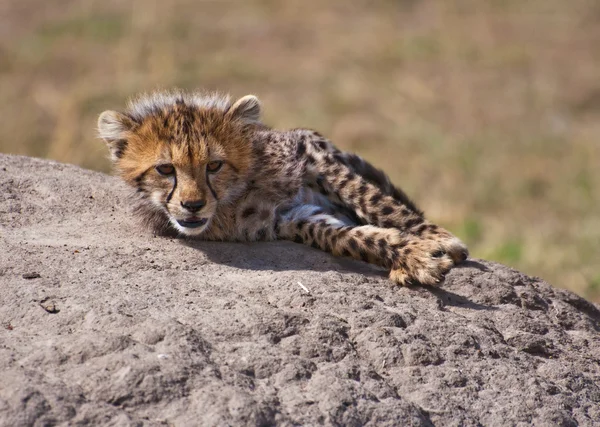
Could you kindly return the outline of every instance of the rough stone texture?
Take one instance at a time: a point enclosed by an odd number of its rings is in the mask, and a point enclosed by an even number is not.
[[[0,154],[0,424],[6,426],[41,425],[400,425],[489,426],[522,425],[591,425],[600,423],[600,308],[572,294],[498,264],[473,259],[451,272],[440,289],[393,287],[382,272],[362,263],[339,259],[294,243],[246,244],[202,243],[151,236],[128,214],[127,190],[116,178],[49,161]]]

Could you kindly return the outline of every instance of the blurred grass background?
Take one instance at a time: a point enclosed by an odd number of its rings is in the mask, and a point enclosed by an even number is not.
[[[169,87],[218,89],[239,96],[254,92],[263,100],[265,122],[276,127],[313,127],[328,136],[340,147],[357,152],[386,170],[425,210],[429,218],[455,232],[469,244],[472,255],[499,261],[600,302],[600,2],[596,0],[404,0],[354,1],[300,0],[127,1],[111,0],[6,0],[0,3],[0,112],[2,119],[0,151],[55,159],[109,172],[105,146],[95,136],[96,117],[106,108],[122,108],[127,98],[139,91]]]

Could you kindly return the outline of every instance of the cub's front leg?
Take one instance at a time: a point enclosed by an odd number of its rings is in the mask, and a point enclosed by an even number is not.
[[[393,228],[383,228],[370,225],[348,226],[333,216],[324,213],[318,206],[302,205],[286,212],[278,218],[277,233],[279,238],[306,244],[338,256],[347,256],[390,269],[390,279],[402,285],[413,283],[432,285],[439,283],[455,262],[444,246],[432,240],[421,239]]]
[[[396,229],[420,239],[433,242],[421,244],[437,246],[442,253],[448,255],[453,262],[457,264],[465,260],[468,255],[468,249],[459,239],[446,230],[428,221],[402,191],[394,187],[386,175],[356,155],[340,152],[332,144],[315,133],[308,132],[298,139],[298,152],[302,152],[305,165],[305,179],[309,185],[329,198],[332,202],[341,204],[353,212],[364,223],[387,229]]]

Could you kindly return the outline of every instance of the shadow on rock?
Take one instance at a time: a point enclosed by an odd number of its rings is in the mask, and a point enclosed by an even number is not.
[[[442,288],[430,287],[426,287],[432,294],[438,298],[438,302],[442,307],[449,306],[459,307],[466,308],[474,310],[497,310],[497,308],[493,306],[477,303],[465,297]]]
[[[454,267],[455,268],[459,269],[466,268],[472,268],[485,272],[489,272],[490,270],[488,267],[481,263],[471,259],[469,259]]]
[[[387,277],[387,272],[380,268],[363,262],[341,257],[335,257],[325,252],[302,245],[290,242],[279,241],[275,242],[233,243],[225,242],[209,242],[187,239],[181,239],[182,244],[200,251],[206,255],[212,262],[237,268],[258,271],[264,270],[271,271],[282,271],[305,270],[324,272],[329,271],[344,273],[356,273],[368,276],[383,278]]]
[[[348,258],[336,257],[316,249],[290,242],[264,242],[244,243],[208,242],[189,239],[181,239],[182,244],[200,251],[206,255],[212,262],[237,268],[256,271],[288,271],[301,270],[325,272],[332,271],[343,273],[354,273],[376,278],[387,279],[387,271],[375,266]],[[465,297],[441,288],[425,286],[419,288],[430,292],[437,297],[442,306],[454,306],[479,310],[492,310],[494,307],[474,302]],[[469,260],[455,268],[472,268],[485,272],[489,271],[488,267],[474,260]]]

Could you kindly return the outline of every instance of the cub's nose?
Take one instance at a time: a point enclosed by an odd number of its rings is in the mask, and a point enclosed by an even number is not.
[[[189,211],[193,213],[197,212],[200,210],[205,206],[206,202],[205,200],[197,200],[195,201],[182,201],[180,202],[182,207]]]

